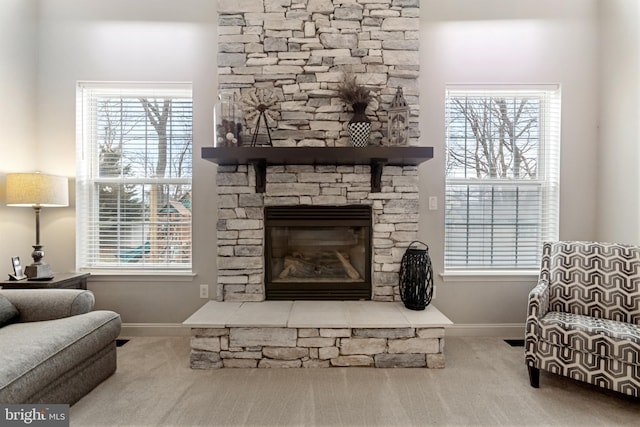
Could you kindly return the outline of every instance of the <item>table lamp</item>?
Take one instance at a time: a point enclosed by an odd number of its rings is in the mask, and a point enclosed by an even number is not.
[[[68,206],[68,178],[64,177],[37,173],[11,173],[6,175],[6,206],[33,207],[36,219],[36,242],[32,253],[33,263],[25,268],[25,275],[30,279],[48,279],[54,277],[51,268],[43,259],[44,255],[43,247],[40,243],[40,211],[42,207],[61,207]]]

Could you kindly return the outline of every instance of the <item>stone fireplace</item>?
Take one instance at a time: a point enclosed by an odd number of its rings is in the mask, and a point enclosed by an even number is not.
[[[265,193],[257,193],[255,189],[255,171],[248,165],[218,166],[217,182],[218,186],[217,262],[218,268],[217,300],[222,301],[261,301],[268,299],[266,281],[274,278],[273,268],[284,280],[288,274],[282,274],[287,254],[282,254],[274,264],[267,265],[265,258],[267,251],[281,250],[282,242],[276,249],[267,245],[266,223],[273,222],[274,218],[265,218],[265,212],[286,213],[286,207],[299,207],[311,214],[311,222],[323,228],[329,221],[327,209],[339,212],[341,207],[358,211],[358,215],[370,217],[370,232],[362,229],[362,224],[351,227],[336,227],[330,237],[342,253],[330,262],[337,268],[351,271],[353,279],[335,279],[342,287],[350,281],[359,284],[360,290],[347,298],[343,295],[318,297],[319,288],[326,288],[330,279],[312,283],[309,295],[288,295],[287,299],[370,299],[378,301],[399,301],[398,278],[401,257],[408,244],[417,238],[419,205],[416,166],[386,166],[381,174],[381,192],[371,192],[370,166],[312,165],[267,166]],[[293,250],[289,255],[289,264],[298,264],[301,270],[319,267],[300,262],[304,257],[298,248],[298,260]],[[296,236],[298,246],[308,247],[309,228]],[[284,224],[297,224],[292,218],[281,218],[275,222],[280,233]],[[357,251],[364,251],[366,259],[370,253],[369,266],[358,258]],[[346,243],[349,239],[361,241],[354,247]],[[302,281],[289,276],[289,282],[300,285]],[[335,225],[346,220],[337,213]],[[323,220],[312,216],[324,212]],[[269,239],[278,238],[272,234]]]
[[[190,364],[193,369],[229,368],[412,367],[444,368],[444,328],[452,323],[432,305],[420,312],[405,309],[400,302],[398,283],[401,258],[408,245],[418,237],[418,164],[433,157],[433,149],[419,142],[419,0],[218,0],[218,88],[221,95],[241,100],[269,95],[270,105],[272,147],[235,146],[202,148],[202,157],[217,164],[217,301],[209,301],[183,323],[192,329]],[[352,112],[340,101],[336,90],[345,73],[351,73],[376,96],[366,109],[373,126],[369,148],[351,148],[347,126]],[[407,147],[390,147],[386,132],[389,109],[397,88],[401,87],[410,110]],[[355,218],[343,216],[348,211],[356,212]]]

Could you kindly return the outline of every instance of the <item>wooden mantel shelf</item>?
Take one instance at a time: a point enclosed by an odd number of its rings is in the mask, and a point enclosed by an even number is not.
[[[371,165],[371,180],[372,192],[381,192],[381,178],[384,165],[399,166],[407,166],[418,165],[433,158],[433,147],[397,146],[388,147],[384,146],[371,146],[363,148],[348,147],[241,147],[202,147],[202,158],[220,165],[252,164],[256,172],[256,192],[264,192],[266,187],[266,167],[277,165]]]

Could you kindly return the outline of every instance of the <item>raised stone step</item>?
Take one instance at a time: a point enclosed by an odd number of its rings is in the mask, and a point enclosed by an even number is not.
[[[433,305],[429,305],[425,310],[420,311],[408,310],[401,302],[353,301],[273,301],[251,302],[227,302],[209,301],[186,320],[183,322],[183,326],[193,328],[263,327],[316,328],[338,329],[343,328],[371,328],[375,329],[398,328],[444,328],[453,324],[450,320]]]
[[[400,303],[365,301],[272,301],[236,303],[210,301],[182,324],[191,328],[191,368],[206,369],[227,367],[246,368],[350,367],[361,366],[384,368],[405,368],[414,367],[443,368],[445,327],[453,323],[432,305],[421,311],[408,310]]]

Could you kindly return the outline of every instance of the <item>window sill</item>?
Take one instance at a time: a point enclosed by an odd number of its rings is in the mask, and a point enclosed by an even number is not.
[[[135,282],[146,282],[150,281],[161,282],[191,282],[196,275],[196,273],[189,271],[180,272],[176,271],[168,271],[164,272],[160,271],[139,271],[113,270],[109,271],[99,270],[87,270],[83,270],[83,271],[91,274],[89,280],[93,280],[103,282],[120,282],[124,280]]]
[[[520,271],[508,270],[501,271],[489,270],[467,270],[463,271],[448,271],[439,274],[443,281],[444,282],[529,282],[537,280],[539,274],[539,270],[524,270]]]

